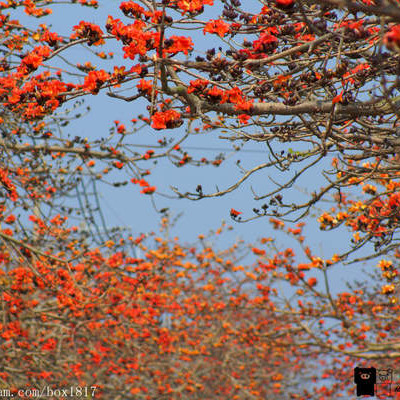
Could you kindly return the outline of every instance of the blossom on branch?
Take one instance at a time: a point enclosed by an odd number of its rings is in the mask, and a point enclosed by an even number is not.
[[[229,24],[228,24],[222,20],[209,20],[211,21],[207,22],[203,30],[203,33],[215,33],[219,35],[221,37],[223,37],[229,32],[230,28]]]
[[[152,117],[152,127],[157,130],[166,129],[170,129],[175,128],[183,124],[180,113],[172,109],[169,110],[156,112]]]

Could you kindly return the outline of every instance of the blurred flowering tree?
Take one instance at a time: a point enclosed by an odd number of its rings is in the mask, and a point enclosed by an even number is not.
[[[308,1],[282,0],[251,2],[206,0],[190,1],[179,0],[123,2],[100,26],[86,20],[72,26],[68,37],[53,31],[45,24],[24,24],[13,17],[20,9],[35,19],[50,15],[57,1],[1,1],[0,123],[1,263],[2,316],[1,353],[5,365],[0,377],[2,384],[15,390],[29,384],[97,385],[105,398],[288,398],[321,399],[353,393],[352,378],[341,371],[350,370],[358,360],[373,360],[394,367],[400,355],[396,331],[399,327],[398,282],[399,181],[399,88],[400,8],[397,1]],[[222,196],[233,191],[257,173],[275,171],[271,192],[254,191],[254,198],[261,203],[247,219],[248,210],[229,212],[236,222],[269,216],[274,226],[295,237],[308,262],[302,264],[291,248],[280,251],[268,237],[261,242],[271,248],[253,247],[257,264],[241,266],[232,249],[221,255],[200,241],[201,250],[158,237],[153,249],[142,247],[147,258],[133,257],[128,250],[142,245],[141,239],[115,237],[95,247],[78,227],[68,226],[65,199],[85,176],[119,186],[132,182],[140,187],[141,193],[151,196],[158,190],[152,185],[148,163],[166,157],[176,166],[223,166],[224,157],[196,159],[183,149],[187,138],[212,131],[220,132],[222,139],[240,145],[247,142],[260,143],[267,149],[268,161],[246,168],[237,163],[241,177],[214,193],[205,192],[200,182],[189,192],[172,187],[177,196],[194,200]],[[109,136],[94,139],[65,137],[61,128],[68,123],[75,99],[96,95],[103,91],[116,100],[147,103],[147,113],[134,116],[130,127],[117,119]],[[305,245],[301,225],[287,229],[282,220],[301,220],[326,198],[334,204],[319,214],[320,229],[329,230],[344,225],[354,232],[348,252],[328,259],[316,256]],[[332,294],[328,277],[331,269],[353,252],[373,243],[375,254],[364,253],[357,261],[382,256],[378,263],[381,273],[369,273],[369,280],[354,282],[345,293]],[[172,130],[168,137],[159,138],[157,147],[140,152],[129,146],[130,134],[137,131],[140,122],[158,131]],[[291,189],[309,177],[318,186],[315,171],[326,184],[306,191],[307,198],[298,202]],[[75,64],[73,54],[79,45],[98,58],[100,68],[85,60]],[[129,178],[119,183],[107,177],[111,171],[122,170]],[[124,59],[117,62],[112,53],[104,51],[110,41]],[[80,5],[97,8],[96,0],[80,0]],[[205,49],[203,56],[195,55],[195,49]]]
[[[278,249],[273,238],[262,238],[257,247],[249,247],[239,241],[229,248],[218,251],[206,244],[224,230],[224,225],[211,236],[199,235],[198,243],[182,247],[177,238],[167,239],[164,233],[169,221],[164,217],[161,235],[154,236],[149,248],[143,236],[125,239],[142,250],[143,258],[130,257],[123,249],[124,239],[117,243],[107,241],[105,249],[93,248],[81,254],[73,230],[64,228],[63,221],[53,221],[51,227],[38,220],[36,232],[46,243],[48,234],[64,245],[64,251],[43,254],[20,252],[17,246],[2,246],[1,290],[2,294],[0,352],[3,361],[0,382],[12,395],[23,397],[20,390],[74,388],[86,391],[85,397],[111,399],[161,398],[176,399],[240,399],[244,398],[311,399],[350,398],[354,392],[351,368],[364,362],[395,369],[400,356],[397,334],[399,327],[399,305],[381,290],[381,281],[377,275],[337,294],[332,293],[329,282],[331,271],[323,268],[324,260],[312,254],[301,235],[302,227],[291,229],[275,222],[276,229],[282,229],[302,246],[310,262],[298,263],[293,248]],[[249,250],[256,256],[253,265],[240,262]],[[382,260],[380,266],[383,272],[395,271],[391,262]]]

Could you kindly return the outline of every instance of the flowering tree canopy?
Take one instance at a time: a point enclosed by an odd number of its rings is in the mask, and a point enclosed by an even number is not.
[[[92,397],[135,399],[171,398],[262,399],[269,398],[326,399],[353,394],[352,377],[342,373],[371,359],[393,368],[400,361],[399,326],[398,280],[400,211],[399,148],[400,4],[393,0],[270,0],[266,1],[202,0],[124,1],[100,24],[85,20],[75,21],[63,35],[48,24],[49,16],[57,12],[58,1],[0,0],[0,150],[0,266],[1,302],[0,319],[1,383],[21,398],[18,388],[42,385],[95,387]],[[238,160],[238,177],[214,192],[206,192],[200,181],[191,188],[171,187],[175,197],[196,200],[224,196],[263,173],[270,178],[269,190],[254,186],[252,196],[261,204],[252,210],[230,208],[230,215],[237,223],[267,216],[273,227],[291,237],[296,247],[280,248],[273,238],[262,238],[258,245],[238,245],[219,253],[200,236],[196,245],[186,246],[162,234],[150,245],[143,242],[145,235],[135,238],[117,233],[100,242],[100,232],[85,232],[81,227],[69,225],[68,217],[78,211],[66,200],[88,178],[119,186],[132,184],[151,199],[157,192],[148,163],[167,158],[175,166],[224,167],[225,156],[195,158],[184,147],[193,136],[208,138],[212,131],[239,152],[248,142],[265,150],[263,161],[245,168]],[[136,103],[129,121],[115,120],[107,137],[64,136],[62,128],[82,115],[81,101],[104,93],[113,101]],[[345,253],[324,259],[307,246],[303,231],[305,216],[317,213],[321,231],[345,227],[354,234]],[[352,261],[364,261],[378,257],[375,270],[343,292],[333,293],[330,281],[332,268],[362,250]],[[130,136],[144,126],[157,135],[157,144],[142,151],[130,147]],[[96,15],[97,0],[70,0],[68,7],[89,6]],[[241,263],[241,247],[249,249],[255,262]],[[116,170],[125,176],[123,182],[110,178]],[[295,187],[309,185],[299,197]],[[169,222],[163,218],[164,231]]]
[[[186,191],[173,187],[178,196],[195,200],[223,195],[236,189],[253,175],[272,171],[283,180],[273,179],[274,188],[268,192],[256,187],[253,196],[262,206],[246,211],[241,221],[267,216],[300,220],[321,199],[336,201],[336,209],[320,216],[321,229],[332,229],[344,224],[355,230],[355,249],[370,241],[383,253],[397,243],[398,216],[397,149],[399,144],[398,109],[398,52],[400,40],[399,10],[396,2],[352,1],[343,3],[334,1],[303,2],[274,0],[266,2],[214,1],[176,1],[155,2],[125,1],[101,26],[83,20],[70,28],[71,36],[61,36],[43,23],[33,30],[6,15],[7,8],[22,7],[32,17],[48,16],[53,10],[35,2],[2,2],[2,26],[4,42],[0,96],[3,102],[3,120],[11,113],[32,126],[36,136],[45,137],[46,144],[19,145],[15,142],[22,134],[22,126],[14,130],[13,135],[4,145],[19,154],[35,152],[61,157],[69,153],[90,160],[108,161],[109,167],[120,169],[129,166],[134,183],[142,182],[142,194],[153,194],[157,189],[142,178],[149,171],[141,161],[168,156],[176,166],[195,165],[222,165],[223,157],[213,160],[193,158],[179,146],[187,137],[160,139],[159,144],[165,150],[131,154],[125,146],[132,129],[117,121],[115,128],[122,136],[117,142],[87,143],[78,147],[79,141],[64,141],[42,123],[63,105],[78,97],[95,95],[104,90],[111,97],[130,102],[145,100],[148,104],[148,113],[135,116],[156,130],[173,129],[183,125],[188,135],[223,129],[223,139],[239,144],[249,141],[267,146],[268,161],[246,168],[240,167],[241,177],[214,193],[206,193],[200,184]],[[317,170],[322,183],[310,191],[304,201],[297,201],[290,189]],[[103,62],[98,68],[90,62],[74,64],[63,62],[77,45],[86,47]],[[113,55],[102,50],[110,41],[123,57],[117,64]],[[358,192],[361,203],[347,199],[349,194]],[[82,5],[97,8],[97,1],[79,1]],[[211,10],[214,19],[205,17]],[[204,56],[196,55],[201,47]]]

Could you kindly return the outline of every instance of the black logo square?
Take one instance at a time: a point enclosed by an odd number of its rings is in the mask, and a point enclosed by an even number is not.
[[[361,396],[366,395],[375,396],[375,386],[377,374],[376,372],[376,368],[373,367],[367,368],[356,367],[354,370],[354,381],[357,386],[357,396]]]

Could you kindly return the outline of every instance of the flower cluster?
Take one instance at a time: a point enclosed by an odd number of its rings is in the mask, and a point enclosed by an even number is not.
[[[92,93],[93,94],[97,94],[104,83],[105,82],[110,79],[110,75],[103,70],[99,70],[101,71],[90,71],[88,75],[85,78],[83,86],[83,89]]]
[[[150,186],[148,182],[146,180],[142,179],[138,180],[139,179],[131,179],[132,183],[136,184],[140,184],[138,185],[144,188],[140,191],[140,193],[145,194],[151,194],[155,192],[156,191],[156,187],[154,186]]]
[[[259,39],[253,42],[253,49],[255,53],[271,53],[277,48],[278,44],[278,38],[275,36],[269,33],[262,33]]]
[[[157,130],[166,129],[170,129],[175,128],[179,126],[183,123],[180,113],[174,110],[170,109],[169,110],[156,112],[152,117],[152,127]]]
[[[213,5],[213,0],[172,0],[171,3],[176,3],[176,5],[181,11],[182,9],[182,15],[186,14],[184,13],[197,14],[203,12],[204,9],[204,5]]]
[[[209,20],[211,21],[207,22],[203,30],[203,33],[215,33],[219,35],[220,37],[224,37],[229,31],[230,29],[230,25],[222,20]]]
[[[115,36],[125,45],[123,48],[124,53],[124,58],[129,58],[133,60],[138,55],[144,56],[150,50],[158,48],[160,37],[160,33],[158,32],[145,31],[146,23],[140,20],[135,20],[133,24],[125,25],[118,19],[113,19],[110,15],[107,20],[106,28],[109,33]]]
[[[141,79],[137,85],[136,86],[141,94],[151,95],[153,86],[153,82],[149,80],[147,80]]]
[[[384,39],[384,43],[388,49],[393,51],[400,52],[400,25],[395,25],[391,27],[391,29],[385,34]]]
[[[103,37],[103,33],[98,25],[83,21],[80,21],[79,25],[74,26],[73,28],[75,32],[71,35],[71,39],[80,38],[88,39],[88,44],[89,46],[93,45],[97,46],[105,43]]]
[[[48,57],[51,53],[51,49],[47,46],[38,46],[32,51],[22,59],[20,68],[18,69],[24,72],[30,72],[36,70],[42,63],[44,59]]]
[[[122,12],[123,12],[125,16],[140,18],[145,12],[144,8],[132,1],[127,1],[129,2],[123,2],[120,4],[120,8]]]
[[[193,50],[193,46],[194,46],[191,38],[189,37],[181,36],[177,36],[173,35],[168,39],[164,41],[164,54],[175,54],[181,52],[182,52],[186,55],[191,51]]]
[[[13,201],[16,201],[18,198],[18,194],[14,185],[9,177],[9,175],[8,171],[2,168],[0,168],[0,184],[5,188],[7,192],[7,196]]]
[[[63,38],[60,36],[55,32],[51,32],[47,30],[45,32],[41,34],[40,40],[47,43],[50,47],[56,47],[58,44],[63,42]]]
[[[209,81],[208,80],[200,79],[195,79],[197,80],[190,81],[190,85],[187,91],[189,92],[187,93],[196,93],[194,94],[202,93],[207,87],[209,83]]]

